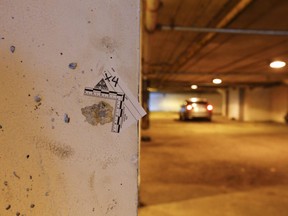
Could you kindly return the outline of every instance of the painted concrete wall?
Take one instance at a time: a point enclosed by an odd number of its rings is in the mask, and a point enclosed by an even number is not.
[[[282,86],[276,87],[271,89],[271,119],[272,121],[281,122],[285,122],[284,117],[288,112],[288,86],[286,85],[287,86]]]
[[[237,88],[231,88],[230,90],[229,88],[228,102],[229,100],[228,108],[229,112],[228,113],[228,118],[231,119],[239,120],[240,116],[240,98],[239,89]]]
[[[111,123],[92,125],[87,122],[81,112],[82,108],[105,101],[115,109],[113,101],[99,98],[83,96],[84,88],[96,84],[97,78],[104,70],[116,70],[136,97],[138,92],[139,64],[139,1],[131,0],[120,1],[92,0],[79,1],[75,0],[50,1],[30,0],[1,0],[0,5],[0,92],[0,165],[0,215],[51,216],[72,216],[107,215],[128,216],[137,215],[137,173],[138,129],[136,123],[119,134],[111,132]]]
[[[244,105],[243,110],[243,121],[272,121],[284,123],[285,122],[284,117],[288,111],[288,85],[282,85],[282,86],[263,88],[260,87],[251,89],[247,88],[245,90],[243,105]],[[229,100],[229,117],[234,116],[238,116],[240,108],[239,96],[239,92],[230,89],[229,94],[230,95]]]
[[[153,92],[155,93],[150,93],[150,97],[149,106],[150,111],[161,111],[178,112],[180,108],[180,107],[183,103],[184,105],[185,99],[193,97],[198,97],[205,98],[213,105],[214,109],[213,113],[221,114],[222,112],[222,97],[220,93],[204,93],[206,94],[184,93],[180,94],[174,93],[159,93]]]
[[[267,121],[271,120],[271,108],[272,104],[271,97],[271,88],[256,88],[254,89],[246,89],[245,93],[244,106],[244,121]]]

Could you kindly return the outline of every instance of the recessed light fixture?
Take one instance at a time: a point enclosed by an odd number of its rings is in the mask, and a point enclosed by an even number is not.
[[[221,84],[222,82],[222,80],[218,78],[215,78],[215,80],[214,78],[212,82],[215,84]]]
[[[150,92],[157,92],[159,90],[156,88],[149,87],[146,89]]]
[[[279,68],[282,68],[287,65],[286,64],[284,61],[274,61],[270,63],[270,67],[273,68],[277,68],[275,69]]]
[[[191,89],[196,90],[194,89],[198,89],[198,86],[196,85],[191,85]]]

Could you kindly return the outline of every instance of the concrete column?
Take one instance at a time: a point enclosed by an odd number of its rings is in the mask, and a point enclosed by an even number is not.
[[[3,0],[0,4],[0,60],[0,165],[0,215],[53,216],[73,216],[106,215],[129,216],[137,215],[138,129],[136,122],[126,129],[118,133],[111,132],[116,107],[115,100],[87,96],[83,94],[86,87],[94,87],[99,81],[99,77],[105,72],[111,73],[113,78],[117,72],[126,86],[137,98],[139,82],[139,1],[131,0],[122,1],[92,0],[53,0],[45,1],[25,0]]]
[[[148,90],[149,85],[149,81],[147,80],[143,80],[142,83],[142,103],[143,107],[147,113],[142,119],[141,125],[142,129],[149,129],[150,125],[149,112],[149,100],[150,92]]]
[[[228,106],[229,112],[229,116],[228,114],[229,119],[239,120],[240,118],[240,92],[239,88],[230,88],[229,91],[229,102]]]

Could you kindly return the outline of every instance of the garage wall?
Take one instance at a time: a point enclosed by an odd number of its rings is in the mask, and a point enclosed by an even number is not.
[[[149,107],[150,111],[163,111],[178,112],[180,108],[181,105],[184,104],[185,99],[193,97],[198,97],[205,98],[213,105],[215,114],[221,114],[222,112],[222,97],[220,93],[201,94],[185,93],[179,94],[175,93],[171,93],[151,92],[150,95]]]
[[[288,86],[283,85],[283,86],[264,88],[259,88],[249,89],[247,88],[245,92],[244,109],[244,121],[266,121],[285,122],[284,117],[288,111]]]
[[[127,0],[123,1],[113,0],[87,0],[83,1],[73,0],[25,0],[1,0],[0,11],[0,116],[0,216],[13,216],[102,216],[106,215],[137,216],[138,128],[136,123],[120,133],[112,133],[111,109],[115,110],[115,100],[111,100],[83,95],[85,87],[94,87],[99,81],[99,77],[104,71],[117,72],[125,84],[137,98],[139,83],[139,0]],[[102,102],[102,106],[92,107]],[[90,108],[84,112],[85,106]],[[99,114],[97,118],[94,112]]]
[[[281,87],[276,87],[271,89],[271,120],[278,122],[284,122],[284,117],[288,111],[288,86],[279,86]]]
[[[249,89],[247,88],[245,92],[244,107],[244,121],[267,121],[271,120],[271,108],[272,104],[271,97],[271,88],[261,88]]]

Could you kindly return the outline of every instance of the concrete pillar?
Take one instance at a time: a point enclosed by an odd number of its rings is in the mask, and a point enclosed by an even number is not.
[[[240,94],[240,89],[238,88],[230,88],[228,93],[229,99],[228,110],[229,108],[228,115],[229,119],[240,120],[241,105]]]
[[[149,81],[147,80],[143,80],[142,83],[142,103],[143,107],[145,110],[147,114],[142,118],[141,127],[143,129],[149,129],[150,125],[149,110],[149,100],[150,92],[148,90],[149,85]]]
[[[244,114],[245,108],[244,110],[245,104],[245,88],[241,87],[241,88],[236,87],[238,88],[230,88],[228,93],[228,98],[227,100],[229,105],[228,106],[228,111],[227,109],[228,115],[228,117],[231,119],[242,121],[244,120]]]
[[[138,133],[137,121],[119,133],[112,133],[116,107],[115,100],[92,97],[84,95],[85,88],[95,86],[106,71],[111,74],[112,86],[117,83],[118,73],[123,83],[137,98],[139,82],[139,1],[131,0],[122,1],[92,0],[53,0],[45,1],[25,0],[2,0],[0,6],[0,51],[0,103],[0,215],[53,216],[73,216],[106,215],[129,216],[137,215]],[[103,89],[105,85],[97,85]]]

